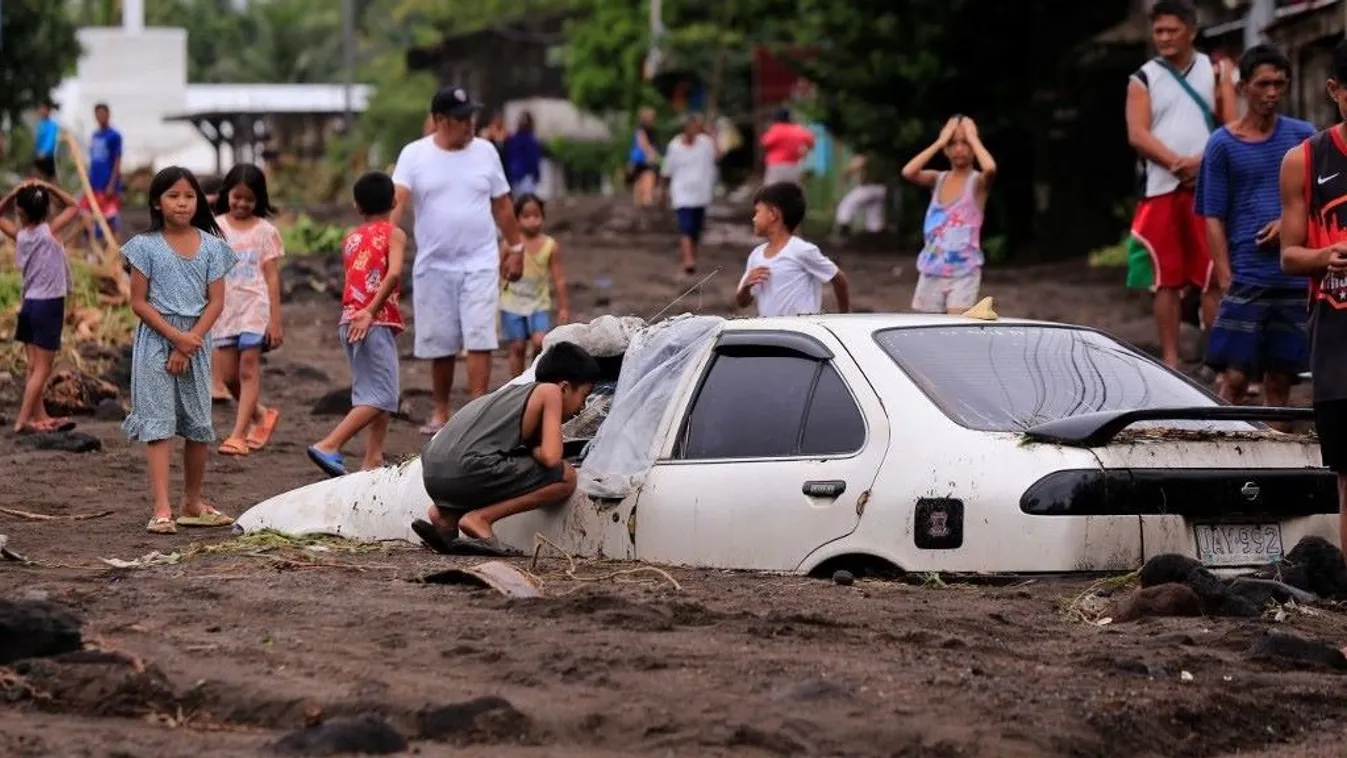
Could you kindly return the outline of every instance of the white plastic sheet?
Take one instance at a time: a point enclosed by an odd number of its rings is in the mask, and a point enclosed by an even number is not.
[[[624,497],[638,488],[655,460],[661,440],[657,436],[674,394],[692,365],[705,347],[720,331],[726,321],[718,317],[682,315],[636,331],[627,346],[611,408],[590,445],[578,475],[580,490],[591,497],[617,499]]]

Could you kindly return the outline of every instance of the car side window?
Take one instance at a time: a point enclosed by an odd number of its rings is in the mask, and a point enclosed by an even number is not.
[[[840,375],[831,363],[787,351],[754,350],[717,353],[687,416],[674,457],[687,460],[845,454],[858,451],[865,442],[865,420]]]
[[[801,438],[800,453],[807,455],[830,455],[850,453],[860,450],[864,444],[866,433],[865,421],[844,381],[831,363],[823,363],[813,393]]]

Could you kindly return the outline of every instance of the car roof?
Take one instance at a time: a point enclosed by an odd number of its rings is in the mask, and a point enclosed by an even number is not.
[[[984,326],[997,324],[1030,325],[1049,327],[1088,328],[1076,325],[1027,319],[999,318],[990,321],[957,315],[916,313],[854,313],[850,314],[826,314],[770,318],[754,317],[730,320],[725,325],[724,329],[788,329],[806,324],[818,325],[839,332],[871,332],[883,329],[898,328],[915,328],[939,326]]]

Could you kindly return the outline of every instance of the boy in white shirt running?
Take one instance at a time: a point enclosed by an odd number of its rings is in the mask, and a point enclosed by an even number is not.
[[[783,182],[763,186],[754,197],[754,233],[768,240],[752,251],[736,295],[736,302],[740,308],[756,303],[759,316],[788,316],[820,313],[822,309],[823,284],[831,281],[840,313],[850,312],[849,286],[844,273],[813,244],[793,235],[805,216],[806,202],[802,189],[794,183]]]

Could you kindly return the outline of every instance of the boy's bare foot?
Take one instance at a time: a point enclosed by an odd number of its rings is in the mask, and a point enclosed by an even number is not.
[[[469,539],[486,540],[492,539],[494,535],[489,525],[476,513],[470,512],[459,519],[457,527],[460,533]]]

